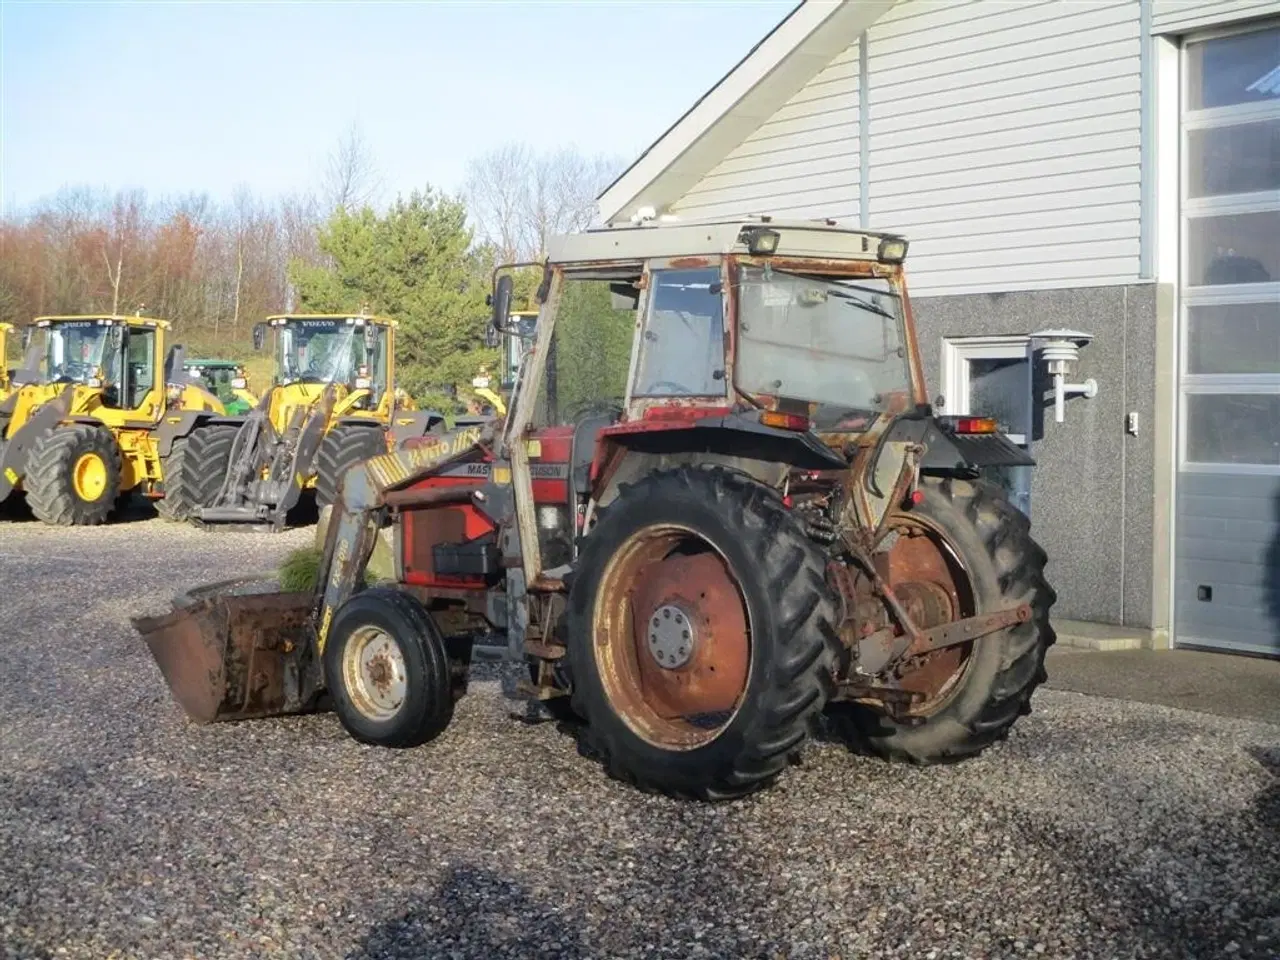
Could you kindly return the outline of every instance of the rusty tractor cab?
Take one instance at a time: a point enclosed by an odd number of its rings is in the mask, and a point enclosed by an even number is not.
[[[445,729],[474,656],[499,655],[528,664],[527,691],[566,721],[611,774],[648,789],[707,799],[742,796],[771,782],[797,753],[821,714],[850,742],[883,756],[927,763],[976,754],[1008,733],[1042,680],[1054,596],[1026,519],[982,473],[988,467],[1032,463],[986,419],[936,417],[928,405],[904,274],[905,239],[818,222],[759,219],[603,228],[554,240],[543,268],[536,327],[506,420],[465,428],[356,465],[345,475],[313,593],[262,597],[223,590],[191,595],[168,617],[136,621],[187,713],[204,720],[267,715],[330,703],[354,738],[390,746],[422,744]],[[360,575],[387,519],[391,524],[396,584],[362,588]],[[500,271],[492,298],[495,329],[510,336],[511,277]]]

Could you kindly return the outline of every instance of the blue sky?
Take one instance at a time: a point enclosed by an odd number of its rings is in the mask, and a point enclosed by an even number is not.
[[[0,198],[6,210],[22,207],[67,185],[145,188],[151,196],[198,191],[224,199],[241,183],[266,196],[317,185],[328,153],[354,120],[371,148],[389,195],[429,184],[452,191],[461,187],[468,158],[509,139],[541,149],[567,145],[634,158],[730,68],[794,6],[794,0],[503,2],[274,2],[31,3],[3,0],[0,8]]]

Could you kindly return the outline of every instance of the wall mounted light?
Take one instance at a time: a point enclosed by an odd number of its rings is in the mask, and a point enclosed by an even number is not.
[[[1064,329],[1042,330],[1031,335],[1033,347],[1039,350],[1054,381],[1055,403],[1055,422],[1063,423],[1065,398],[1069,394],[1078,394],[1090,399],[1097,397],[1098,387],[1096,380],[1090,378],[1081,383],[1067,383],[1066,379],[1078,357],[1080,349],[1091,342],[1093,335],[1085,332]]]

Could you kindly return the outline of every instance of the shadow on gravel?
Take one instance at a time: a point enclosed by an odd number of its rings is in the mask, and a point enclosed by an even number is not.
[[[521,885],[482,868],[467,865],[454,867],[432,900],[374,926],[362,942],[346,956],[346,960],[387,960],[391,958],[471,958],[504,956],[572,958],[589,956],[592,952],[581,931],[581,921],[568,911],[561,913],[535,900]]]
[[[1208,809],[1198,823],[1188,824],[1176,813],[1164,823],[1152,821],[1157,831],[1145,852],[1138,844],[1100,845],[1097,839],[1018,818],[1017,826],[1025,841],[1063,866],[1062,883],[1087,891],[1097,910],[1091,920],[1110,932],[1114,956],[1168,960],[1273,960],[1280,955],[1280,857],[1276,840],[1280,834],[1280,746],[1248,748],[1248,753],[1266,770],[1266,782],[1244,814],[1234,811],[1219,815]],[[1137,851],[1127,858],[1118,855],[1120,849]]]
[[[156,519],[158,515],[151,502],[140,496],[125,495],[116,505],[108,519],[108,524],[137,523]],[[5,499],[0,505],[0,521],[23,523],[39,523],[27,504],[25,495],[16,494]]]

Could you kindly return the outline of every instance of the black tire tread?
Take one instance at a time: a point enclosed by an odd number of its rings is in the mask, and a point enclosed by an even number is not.
[[[397,716],[396,730],[391,735],[378,738],[370,737],[348,724],[342,699],[334,696],[335,708],[347,732],[359,742],[390,748],[410,748],[422,745],[438,736],[452,720],[454,709],[450,680],[450,663],[431,616],[414,597],[394,587],[371,587],[356,594],[335,614],[330,641],[333,645],[345,612],[357,607],[382,603],[394,610],[410,627],[413,634],[422,639],[418,647],[423,652],[429,684],[434,683],[443,696],[419,698],[415,714]],[[329,645],[325,652],[325,670],[328,689],[333,693],[336,678],[341,676],[341,666],[334,663],[338,658],[335,647]]]
[[[59,526],[91,526],[105,523],[115,506],[120,490],[122,464],[120,450],[109,430],[99,425],[87,423],[74,423],[56,427],[42,436],[31,449],[23,482],[28,505],[36,518],[47,524]],[[72,479],[72,470],[78,455],[91,450],[100,453],[108,467],[108,490],[98,502],[89,505],[75,495]]]
[[[336,502],[338,484],[346,471],[359,462],[385,452],[385,434],[381,425],[338,424],[329,431],[322,441],[316,456],[316,504],[321,508]]]
[[[992,680],[984,704],[975,717],[959,724],[968,732],[965,738],[933,753],[909,748],[892,739],[868,735],[868,724],[859,721],[860,711],[849,712],[867,748],[888,760],[924,766],[970,758],[1005,739],[1017,720],[1031,712],[1031,696],[1047,678],[1044,666],[1045,653],[1057,639],[1048,614],[1058,596],[1045,577],[1047,554],[1031,537],[1029,520],[993,485],[985,481],[958,481],[945,477],[938,485],[938,490],[978,532],[993,565],[1005,602],[1031,604],[1032,618],[997,635],[1003,645],[1001,667]]]
[[[572,708],[588,721],[577,729],[581,751],[600,760],[610,775],[645,792],[660,792],[680,799],[719,800],[741,797],[769,785],[798,755],[822,709],[835,690],[834,669],[841,646],[836,633],[837,603],[826,582],[824,557],[795,522],[772,489],[743,474],[720,467],[687,467],[649,474],[633,484],[620,486],[618,498],[602,511],[591,535],[584,538],[577,571],[604,570],[609,539],[600,535],[612,515],[631,510],[648,511],[663,498],[694,494],[734,519],[749,554],[758,558],[770,594],[767,605],[781,615],[773,634],[784,643],[773,661],[772,682],[761,689],[754,708],[761,717],[730,762],[693,789],[676,786],[634,761],[625,742],[591,718],[598,708],[575,682]],[[570,593],[571,657],[590,641],[590,613],[577,610]],[[580,572],[573,585],[584,582]]]
[[[154,503],[161,518],[177,521],[189,519],[199,507],[211,505],[219,492],[230,466],[230,453],[239,427],[233,424],[209,424],[197,427],[187,436],[175,440],[170,453],[163,461],[163,473],[165,496]]]

